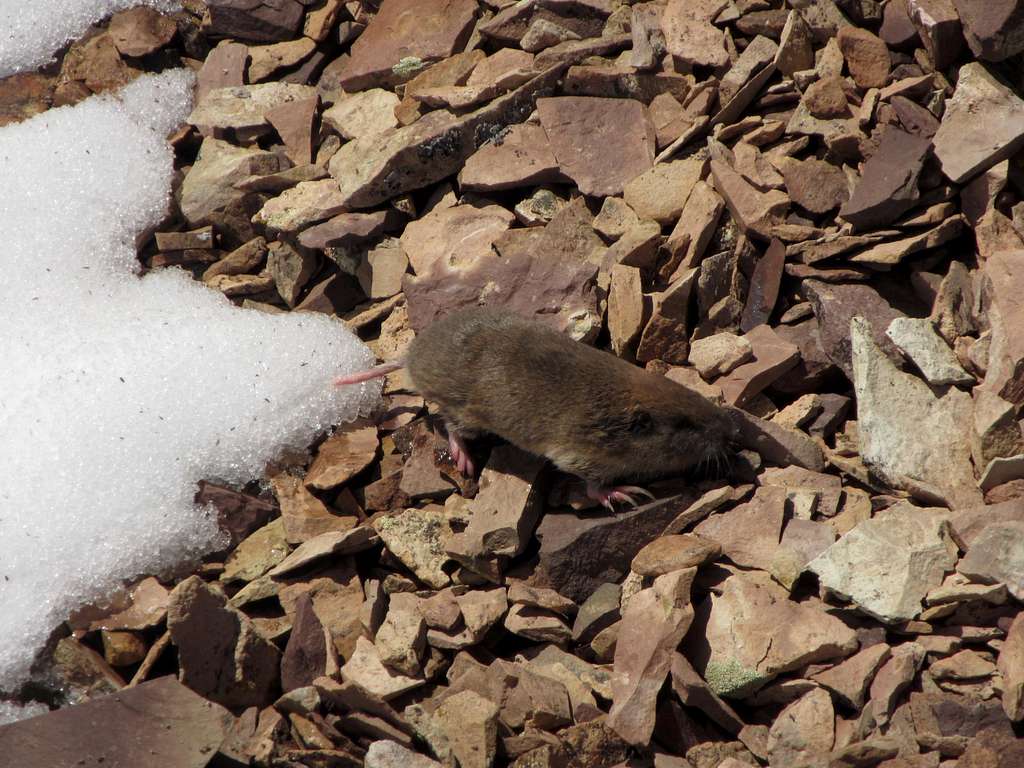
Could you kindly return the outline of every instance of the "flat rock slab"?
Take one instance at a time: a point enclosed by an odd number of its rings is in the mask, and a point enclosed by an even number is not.
[[[620,581],[629,571],[631,561],[644,545],[660,534],[671,521],[697,498],[696,492],[657,501],[629,511],[601,514],[590,511],[583,513],[546,513],[535,534],[541,543],[539,557],[538,582],[550,586],[564,596],[582,604],[601,584]]]
[[[915,205],[919,197],[918,180],[931,143],[928,139],[910,134],[895,128],[889,128],[883,135],[877,150],[864,166],[861,177],[850,198],[840,209],[840,215],[852,224],[859,231],[882,226],[891,223]]]
[[[228,130],[249,132],[270,131],[266,116],[269,111],[288,103],[311,99],[316,96],[316,89],[309,86],[279,82],[219,88],[209,91],[186,120],[204,135],[221,137]]]
[[[797,603],[790,601],[787,591],[770,580],[766,573],[733,574],[725,582],[720,595],[713,594],[698,607],[694,623],[684,642],[685,653],[716,694],[728,697],[741,698],[756,690],[779,674],[808,664],[845,656],[857,649],[856,633],[838,619],[826,613],[822,604],[811,601]]]
[[[655,146],[654,128],[646,108],[641,102],[630,99],[616,99],[566,96],[536,100],[541,122],[562,172],[576,183],[584,195],[620,195],[628,183],[653,165]]]
[[[204,768],[224,740],[234,719],[226,709],[199,696],[170,675],[107,696],[0,727],[0,745],[5,761],[12,766],[46,766],[50,768],[77,768],[84,765],[135,766],[158,765],[162,768]]]
[[[511,127],[500,139],[483,146],[467,160],[459,176],[460,187],[465,190],[488,192],[563,181],[559,166],[543,128],[536,125],[520,124]]]
[[[849,600],[866,613],[884,622],[891,623],[914,619],[922,609],[922,600],[928,591],[940,585],[946,572],[952,569],[956,561],[956,547],[949,535],[949,522],[935,513],[904,505],[900,505],[858,525],[827,550],[808,564],[808,569],[817,574],[821,585]]]
[[[582,197],[560,210],[545,227],[511,229],[493,241],[495,250],[475,248],[477,258],[466,258],[471,255],[456,242],[452,243],[452,258],[439,258],[415,277],[406,275],[404,285],[411,325],[417,331],[456,308],[477,305],[502,306],[538,320],[579,340],[592,340],[600,330],[601,322],[596,296],[597,258],[605,250],[603,242],[591,227],[591,216]],[[420,250],[429,253],[434,246],[421,243]],[[477,236],[468,231],[465,236],[470,243]],[[448,243],[449,231],[440,242]]]
[[[947,104],[940,126],[934,138],[934,151],[944,174],[956,183],[961,183],[1013,155],[1024,143],[1024,101],[1008,87],[993,76],[985,66],[977,62],[972,62],[961,67],[956,89]],[[979,116],[984,120],[984,131],[978,131]]]
[[[385,0],[364,31],[352,46],[349,60],[340,73],[339,85],[349,93],[370,87],[394,85],[409,79],[429,63],[448,57],[465,45],[477,11],[477,3],[473,0]]]
[[[873,340],[871,323],[856,316],[849,325],[853,348],[853,378],[857,397],[860,449],[863,460],[888,482],[899,488],[909,479],[922,482],[939,489],[957,506],[980,502],[980,494],[975,484],[970,453],[970,441],[973,407],[970,395],[954,389],[938,397],[925,382],[898,369]]]

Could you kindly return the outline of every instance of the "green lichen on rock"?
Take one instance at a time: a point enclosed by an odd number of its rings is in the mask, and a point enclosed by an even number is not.
[[[755,690],[765,681],[765,676],[753,669],[746,667],[733,658],[723,662],[709,662],[704,673],[705,680],[714,692],[722,696],[737,697],[742,697]]]
[[[395,76],[405,78],[410,76],[420,70],[425,66],[425,62],[419,57],[410,56],[400,59],[392,68],[392,72]]]

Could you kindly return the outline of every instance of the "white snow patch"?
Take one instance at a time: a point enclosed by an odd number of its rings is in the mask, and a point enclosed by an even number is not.
[[[51,710],[45,705],[37,702],[33,702],[22,705],[16,703],[4,701],[0,701],[0,725],[5,725],[40,715],[46,714]]]
[[[115,12],[140,5],[148,5],[165,12],[180,9],[178,0],[27,0],[0,0],[0,78],[25,70],[33,70],[52,61],[56,52],[65,44],[83,34],[90,25]]]
[[[32,659],[50,633],[77,605],[98,600],[135,575],[159,572],[216,546],[220,536],[213,518],[192,503],[198,479],[217,478],[238,484],[261,475],[266,463],[284,447],[306,447],[318,432],[367,410],[377,399],[380,385],[334,389],[331,377],[368,367],[374,355],[337,320],[312,313],[272,315],[238,309],[176,268],[137,278],[133,236],[162,219],[168,199],[174,154],[164,137],[189,114],[193,76],[179,70],[138,79],[118,96],[97,97],[0,129],[0,208],[5,243],[0,253],[0,612],[0,691],[25,679]]]

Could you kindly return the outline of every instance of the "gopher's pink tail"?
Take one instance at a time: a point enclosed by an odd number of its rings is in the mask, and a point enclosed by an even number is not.
[[[367,370],[339,377],[334,380],[335,386],[341,386],[361,383],[376,378],[382,377],[403,367],[405,363],[403,359],[394,362],[383,364]]]

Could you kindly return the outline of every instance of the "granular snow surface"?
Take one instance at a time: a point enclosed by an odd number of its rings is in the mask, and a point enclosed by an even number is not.
[[[81,604],[101,600],[127,579],[172,568],[217,546],[221,538],[210,512],[192,504],[197,481],[206,477],[239,484],[261,476],[266,463],[286,448],[305,447],[323,430],[367,411],[377,401],[379,386],[333,389],[331,377],[370,366],[374,356],[339,320],[312,313],[268,314],[241,309],[176,268],[138,277],[134,238],[163,218],[168,202],[174,155],[165,138],[189,113],[193,76],[181,70],[139,78],[119,95],[94,98],[0,129],[0,219],[4,223],[3,278],[0,282],[0,638],[0,690],[10,690],[26,678],[32,660],[54,628]]]
[[[0,78],[22,71],[35,69],[52,61],[56,52],[68,42],[82,35],[90,25],[115,12],[140,5],[148,5],[164,12],[180,9],[180,3],[175,0],[27,0],[0,0]]]

